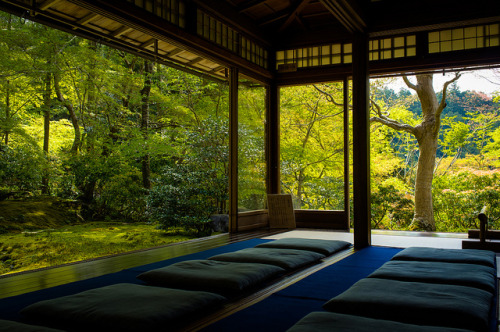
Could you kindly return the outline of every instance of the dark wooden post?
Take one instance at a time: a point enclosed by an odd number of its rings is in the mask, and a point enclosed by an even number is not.
[[[350,178],[349,159],[350,144],[349,137],[349,81],[347,77],[343,80],[343,86],[344,94],[343,92],[344,116],[344,179],[344,200],[345,222],[345,226],[348,231],[350,228],[350,194],[350,187],[349,182]]]
[[[229,231],[233,233],[238,231],[238,78],[239,74],[237,68],[230,68],[229,73],[229,124],[230,128],[229,133],[229,139],[230,147],[229,156],[230,160],[229,165],[229,223],[230,224]]]
[[[279,106],[280,102],[279,87],[275,84],[267,85],[266,92],[266,104],[267,109],[266,118],[266,129],[267,179],[267,194],[278,194],[281,192],[280,183],[280,121]]]
[[[368,37],[366,33],[354,32],[353,49],[353,192],[354,214],[354,244],[355,248],[363,248],[371,245],[371,228],[370,181],[370,156],[369,90],[368,55]]]

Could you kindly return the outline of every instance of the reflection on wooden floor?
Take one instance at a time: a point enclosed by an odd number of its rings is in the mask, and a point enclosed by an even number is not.
[[[277,239],[283,237],[296,237],[345,240],[353,243],[353,233],[346,232],[306,229],[300,229],[288,232],[286,230],[274,229],[272,230],[263,230],[233,234],[223,234],[150,249],[117,255],[45,269],[8,275],[0,276],[0,298],[4,298],[77,281],[96,277],[134,267],[194,253],[241,241],[257,238]],[[460,248],[462,239],[467,235],[455,233],[431,233],[387,231],[378,231],[372,230],[372,245],[396,247],[423,246],[449,248]]]
[[[35,291],[68,283],[96,277],[134,267],[194,253],[241,241],[273,235],[285,231],[283,230],[260,230],[262,231],[246,232],[235,234],[223,234],[150,249],[95,259],[89,261],[73,263],[51,268],[46,268],[28,272],[0,276],[0,298],[4,298]]]

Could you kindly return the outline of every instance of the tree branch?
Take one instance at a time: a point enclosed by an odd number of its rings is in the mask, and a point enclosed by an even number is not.
[[[343,106],[343,103],[336,102],[333,96],[329,93],[321,89],[316,85],[314,84],[313,86],[317,91],[326,96],[327,100],[337,106]]]
[[[416,91],[417,90],[417,86],[410,82],[408,79],[406,75],[402,76],[402,77],[405,83],[408,87],[409,88]]]
[[[415,135],[415,128],[409,125],[402,123],[399,122],[390,118],[383,114],[381,107],[374,100],[370,100],[371,106],[372,104],[372,109],[375,109],[378,116],[375,116],[370,118],[370,122],[377,122],[385,125],[397,131],[404,131],[409,133]]]
[[[404,131],[414,135],[415,137],[415,129],[414,127],[407,124],[401,123],[391,119],[384,116],[380,117],[372,117],[370,118],[370,122],[377,122],[385,125],[397,131]]]
[[[440,116],[446,106],[446,100],[447,90],[448,86],[457,80],[461,77],[461,74],[459,72],[455,72],[455,77],[452,79],[444,83],[442,93],[442,97],[440,103],[436,112],[436,116]]]

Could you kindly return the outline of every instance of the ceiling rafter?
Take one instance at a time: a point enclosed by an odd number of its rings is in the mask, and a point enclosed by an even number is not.
[[[249,2],[242,5],[237,6],[236,8],[239,13],[242,13],[247,11],[251,9],[267,2],[267,0],[252,0],[254,1],[249,1]]]
[[[281,10],[283,11],[276,12],[276,13],[263,18],[258,24],[260,25],[258,26],[264,26],[272,23],[284,18],[288,17],[290,12],[288,11],[290,10]]]
[[[178,55],[184,52],[186,52],[186,50],[179,48],[177,48],[167,54],[169,55],[167,56],[172,57]]]
[[[46,1],[42,3],[39,7],[39,9],[43,11],[47,10],[47,9],[61,1],[63,0],[46,0]]]
[[[79,25],[84,25],[91,22],[92,21],[98,17],[99,17],[99,15],[95,13],[91,13],[87,15],[76,21],[75,23]],[[75,26],[73,29],[77,29]]]
[[[188,65],[193,65],[200,62],[204,60],[204,58],[202,57],[197,57],[193,59],[186,63]]]
[[[311,0],[300,0],[295,3],[289,16],[286,20],[281,26],[278,30],[280,32],[284,31],[294,20],[299,19],[299,22],[303,25],[298,16],[299,13],[309,4]]]
[[[144,48],[148,47],[152,45],[156,42],[156,39],[154,38],[152,38],[144,42],[138,47],[143,48]]]
[[[364,19],[360,14],[360,10],[357,8],[356,3],[352,0],[320,0],[323,4],[337,19],[349,32],[363,32],[367,26]]]
[[[124,34],[133,30],[131,27],[125,26],[123,26],[119,28],[111,33],[110,32],[110,36],[116,38]]]

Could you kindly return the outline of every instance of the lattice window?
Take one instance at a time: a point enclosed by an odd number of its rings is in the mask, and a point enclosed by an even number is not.
[[[407,35],[409,36],[388,37],[390,38],[374,39],[369,41],[369,60],[372,61],[383,60],[407,57],[416,56],[416,35]]]
[[[500,26],[499,22],[494,24],[480,25],[476,26],[460,28],[442,30],[430,32],[428,35],[429,45],[429,53],[437,53],[466,50],[489,47],[496,47],[500,46]]]
[[[128,2],[133,4],[161,18],[166,20],[171,23],[180,27],[185,28],[185,3],[181,0],[127,0]]]
[[[198,35],[215,43],[237,54],[247,60],[264,68],[268,68],[268,54],[265,49],[228,26],[200,10],[198,10],[197,19],[197,31]]]
[[[330,44],[326,45],[313,47],[292,49],[293,50],[282,50],[276,52],[276,69],[280,70],[285,67],[291,65],[301,68],[331,65],[335,65],[352,63],[352,44]]]

